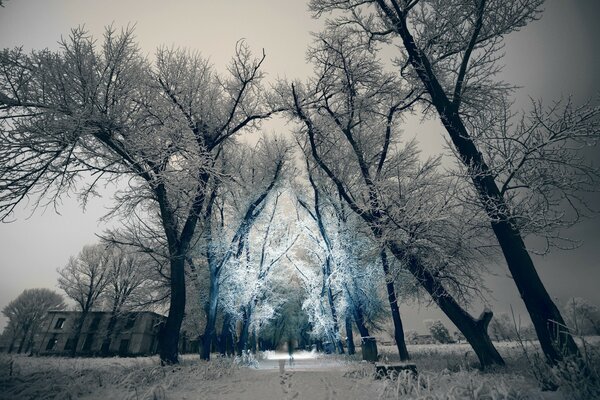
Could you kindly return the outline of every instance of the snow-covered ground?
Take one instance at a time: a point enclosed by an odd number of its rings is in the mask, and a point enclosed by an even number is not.
[[[181,399],[259,399],[263,400],[278,399],[373,399],[570,399],[562,392],[541,392],[516,344],[506,343],[498,345],[509,366],[495,371],[481,372],[469,365],[475,361],[466,345],[432,345],[408,346],[419,372],[418,377],[404,376],[397,380],[374,380],[374,366],[359,361],[359,356],[348,357],[310,352],[296,352],[291,366],[288,353],[266,352],[259,357],[257,368],[238,365],[230,359],[216,357],[210,362],[202,362],[194,355],[184,355],[181,365],[170,367],[159,367],[157,357],[92,359],[45,358],[17,356],[10,357],[4,356],[0,359],[0,399],[87,399],[91,400],[108,399],[148,400]],[[380,346],[383,358],[393,362],[395,352],[393,347]]]

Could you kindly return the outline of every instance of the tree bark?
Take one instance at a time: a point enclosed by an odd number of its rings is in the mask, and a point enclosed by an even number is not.
[[[230,340],[231,334],[230,329],[231,321],[231,317],[229,313],[224,313],[222,326],[219,343],[219,353],[223,356],[227,355],[228,349],[228,340]]]
[[[255,327],[252,331],[252,334],[250,338],[250,345],[249,347],[253,354],[256,354],[257,350],[257,344],[259,339]]]
[[[454,103],[448,97],[438,80],[427,56],[416,44],[409,30],[404,16],[399,16],[386,6],[383,0],[378,0],[378,4],[393,23],[396,31],[401,38],[409,56],[409,60],[430,96],[433,104],[464,165],[469,169],[471,177],[501,248],[514,281],[530,315],[542,348],[549,362],[554,364],[562,359],[564,354],[571,355],[579,355],[578,349],[572,337],[565,328],[564,320],[541,281],[519,231],[510,221],[510,211],[482,155],[471,138]]]
[[[238,341],[237,350],[238,355],[242,355],[244,350],[246,350],[248,346],[249,328],[251,320],[252,312],[252,305],[248,305],[243,308],[243,313],[242,326],[240,334]]]
[[[323,278],[327,280],[327,297],[332,317],[333,322],[334,336],[334,344],[338,353],[340,354],[344,354],[344,350],[342,341],[340,336],[338,318],[337,312],[334,300],[332,291],[331,286],[328,281],[330,271],[329,270],[330,266],[326,266],[327,272],[327,276]],[[326,263],[329,264],[330,260],[328,256]]]
[[[172,257],[170,262],[171,268],[170,290],[171,289],[169,312],[165,323],[161,328],[159,335],[159,356],[163,365],[178,364],[178,348],[181,324],[183,320],[186,300],[185,286],[184,257]]]
[[[348,350],[348,354],[351,355],[355,354],[355,346],[353,338],[352,320],[351,316],[348,312],[345,317],[345,321],[346,341]]]
[[[548,361],[554,364],[563,359],[563,355],[579,355],[579,350],[568,330],[565,322],[559,310],[554,303],[538,275],[532,260],[519,233],[509,222],[501,222],[491,223],[501,247],[514,281],[529,313],[542,349]]]
[[[210,360],[211,347],[216,335],[216,327],[215,329],[218,306],[219,287],[218,278],[212,267],[211,269],[210,276],[209,299],[207,311],[207,320],[203,337],[201,353],[200,358],[204,360]]]
[[[410,358],[406,345],[404,337],[403,325],[401,319],[394,284],[390,274],[387,256],[385,249],[382,249],[380,256],[385,276],[387,293],[394,326],[394,336],[399,354],[400,360],[403,361],[409,360]]]

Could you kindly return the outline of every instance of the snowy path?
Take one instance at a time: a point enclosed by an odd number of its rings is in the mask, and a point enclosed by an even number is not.
[[[372,385],[365,386],[363,381],[348,376],[349,369],[356,370],[356,363],[352,369],[346,364],[332,357],[326,357],[308,352],[300,352],[294,353],[294,361],[290,366],[288,353],[274,353],[268,353],[266,358],[260,361],[258,369],[245,369],[228,381],[206,382],[196,382],[192,384],[178,387],[177,396],[168,398],[187,399],[216,399],[223,400],[244,399],[285,400],[304,399],[308,400],[321,399],[328,400],[353,398],[358,399],[370,398],[374,394]],[[280,363],[285,363],[283,373],[280,372]],[[352,397],[347,396],[352,393]]]
[[[193,384],[178,387],[176,392],[172,394],[167,398],[184,400],[199,399],[211,399],[228,400],[241,399],[288,400],[301,399],[311,400],[322,399],[326,400],[343,399],[365,399],[372,398],[374,394],[372,385],[365,385],[359,380],[344,376],[345,370],[314,371],[304,370],[288,370],[282,374],[274,370],[251,370],[241,375],[233,378],[227,382],[222,381],[214,382],[197,382]]]

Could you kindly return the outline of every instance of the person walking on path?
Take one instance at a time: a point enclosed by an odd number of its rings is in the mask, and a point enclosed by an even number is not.
[[[289,338],[287,345],[288,348],[289,362],[290,367],[294,366],[293,365],[294,360],[293,355],[293,349],[294,349],[293,345],[293,341],[290,339]]]

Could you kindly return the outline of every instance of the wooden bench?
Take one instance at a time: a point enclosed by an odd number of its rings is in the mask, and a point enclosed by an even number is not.
[[[376,379],[389,378],[396,377],[405,371],[410,374],[417,375],[417,369],[416,364],[406,363],[399,363],[389,364],[379,363],[375,363],[376,371]]]

